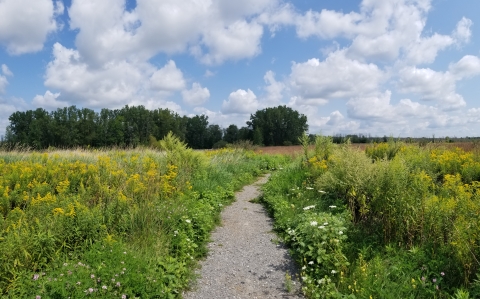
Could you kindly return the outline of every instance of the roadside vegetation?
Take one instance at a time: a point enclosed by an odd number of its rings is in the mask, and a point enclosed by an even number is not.
[[[369,145],[364,152],[353,148],[349,144],[335,145],[330,137],[318,136],[313,147],[309,145],[308,136],[301,139],[305,151],[294,162],[273,174],[265,186],[262,200],[275,220],[275,228],[289,246],[301,269],[300,277],[304,293],[310,298],[477,298],[480,294],[480,156],[476,151],[467,152],[460,149],[410,145],[394,141]]]
[[[23,151],[0,152],[0,297],[8,298],[178,298],[192,277],[197,260],[205,255],[210,232],[218,223],[220,210],[234,199],[234,192],[264,172],[287,164],[287,157],[260,155],[244,149],[225,149],[205,152],[193,151],[171,133],[156,143],[159,150],[141,148],[130,150],[78,150],[37,152]]]

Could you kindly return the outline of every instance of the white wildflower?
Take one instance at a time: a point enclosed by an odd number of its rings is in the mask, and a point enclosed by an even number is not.
[[[315,263],[312,261],[311,261],[307,264],[312,265]]]
[[[303,210],[307,210],[315,208],[315,205],[311,205],[311,206],[304,207]]]
[[[322,190],[318,190],[319,193],[326,193],[326,192]]]
[[[325,226],[322,225],[322,226],[317,227],[320,229],[325,229]]]
[[[311,221],[310,224],[312,226],[316,226],[319,224],[315,221]]]
[[[343,233],[343,231],[339,231],[339,234],[342,235]]]
[[[333,209],[336,208],[336,207],[337,206],[333,205],[328,206]]]
[[[332,274],[336,274],[338,272],[336,270],[332,270],[331,272]]]
[[[191,223],[191,220],[190,219],[186,219],[185,222],[187,223]]]
[[[326,222],[322,225],[327,226],[328,224],[328,222]]]
[[[306,187],[307,190],[313,190],[315,188],[310,187]]]

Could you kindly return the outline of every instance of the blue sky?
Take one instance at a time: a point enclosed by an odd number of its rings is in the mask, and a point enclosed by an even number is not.
[[[41,108],[49,111],[72,105],[98,110],[102,108],[120,108],[126,105],[143,105],[149,109],[168,108],[182,115],[207,114],[210,122],[226,127],[232,123],[242,127],[256,110],[279,105],[286,105],[307,115],[311,133],[336,134],[371,134],[371,136],[480,136],[480,103],[478,96],[480,81],[480,1],[462,0],[392,0],[336,1],[302,0],[295,1],[269,0],[228,1],[224,0],[64,0],[2,0],[0,7],[0,135],[4,132],[13,111]]]

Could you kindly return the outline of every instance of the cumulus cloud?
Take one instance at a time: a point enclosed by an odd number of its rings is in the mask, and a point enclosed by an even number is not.
[[[15,55],[34,52],[42,50],[46,39],[49,34],[57,31],[60,25],[56,20],[56,16],[62,14],[64,9],[62,1],[42,0],[37,0],[33,1],[25,0],[4,0],[0,2],[0,45],[4,45],[9,53]]]
[[[478,56],[467,55],[463,57],[457,62],[449,65],[449,70],[457,79],[470,78],[480,74],[480,60]]]
[[[222,108],[221,112],[225,114],[245,114],[254,113],[257,109],[259,105],[256,95],[249,89],[246,91],[242,89],[238,89],[237,91],[231,93],[226,101],[224,100],[222,104]]]
[[[184,89],[186,84],[181,70],[177,68],[175,62],[171,59],[164,67],[154,72],[150,79],[150,86],[153,90],[170,91],[178,91]]]
[[[264,80],[267,85],[265,88],[266,93],[265,100],[264,104],[269,105],[275,105],[280,103],[283,97],[283,92],[285,88],[285,84],[281,82],[275,80],[275,73],[271,71],[267,71],[267,72],[264,77]]]
[[[449,72],[438,72],[428,68],[407,67],[399,71],[399,91],[403,93],[410,93],[419,94],[422,100],[430,101],[434,101],[440,104],[445,109],[457,109],[466,105],[465,101],[461,95],[456,93],[456,77]]]
[[[57,99],[60,95],[60,93],[53,93],[49,91],[45,91],[47,92],[43,96],[41,95],[36,95],[33,100],[32,103],[33,109],[40,107],[49,110],[54,110],[57,108],[61,108],[69,106],[69,103],[67,102],[57,100]]]
[[[186,85],[183,73],[176,65],[173,60],[168,61],[165,66],[159,69],[148,63],[135,63],[124,60],[113,63],[108,63],[99,68],[91,68],[85,61],[79,51],[67,48],[56,42],[53,48],[53,60],[47,66],[45,78],[45,86],[58,91],[62,94],[58,98],[59,102],[64,98],[70,101],[95,108],[112,107],[119,107],[130,103],[146,104],[152,101],[154,97],[159,104],[163,103],[174,93],[185,89]]]
[[[188,90],[183,90],[182,93],[183,100],[189,105],[193,106],[197,106],[202,104],[206,102],[210,97],[210,93],[207,87],[203,88],[200,84],[196,82],[192,84],[192,88]]]
[[[302,63],[293,63],[290,78],[290,82],[293,88],[297,91],[301,98],[306,100],[315,99],[315,102],[339,98],[349,98],[354,96],[368,94],[377,90],[383,80],[384,82],[386,74],[374,64],[368,64],[355,60],[350,59],[345,56],[345,51],[338,51],[330,54],[324,61],[314,58]]]

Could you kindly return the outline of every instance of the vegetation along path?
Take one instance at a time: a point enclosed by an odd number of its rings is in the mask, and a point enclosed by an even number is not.
[[[290,257],[286,248],[271,241],[276,238],[272,230],[272,222],[261,205],[250,202],[260,195],[259,186],[268,180],[268,176],[262,178],[252,185],[247,186],[240,192],[236,193],[236,201],[222,212],[222,225],[215,230],[212,235],[212,241],[209,245],[209,254],[206,260],[201,264],[201,268],[198,273],[199,277],[191,291],[184,294],[185,299],[203,298],[207,299],[220,298],[303,298],[299,291],[300,285],[292,277],[296,277],[296,271],[294,263]]]

